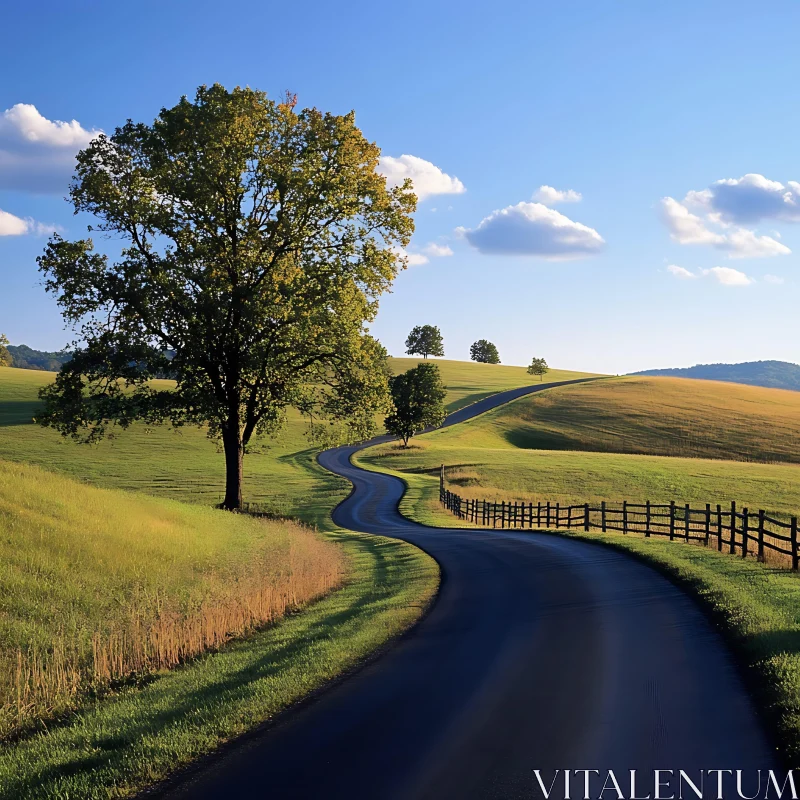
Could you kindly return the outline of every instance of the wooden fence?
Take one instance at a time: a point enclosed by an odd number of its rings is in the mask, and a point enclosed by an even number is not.
[[[667,504],[621,502],[613,504],[602,501],[598,507],[587,503],[567,506],[549,502],[490,502],[486,500],[463,498],[446,488],[444,465],[440,477],[440,503],[459,518],[486,528],[538,528],[612,531],[667,537],[671,540],[695,541],[745,558],[749,555],[765,562],[768,554],[790,560],[792,569],[796,571],[800,560],[797,517],[791,517],[788,521],[776,519],[763,510],[751,511],[746,507],[737,510],[736,501],[727,506],[706,504],[701,508],[693,508],[688,504],[679,504],[673,501]]]

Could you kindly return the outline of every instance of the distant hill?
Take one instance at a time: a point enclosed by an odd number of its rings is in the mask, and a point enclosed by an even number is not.
[[[50,352],[34,350],[26,345],[9,345],[7,348],[13,359],[12,366],[18,368],[51,371],[55,372],[59,370],[62,364],[69,360],[71,354],[65,351],[59,352]]]
[[[728,364],[721,363],[701,365],[685,368],[663,369],[643,371],[631,374],[649,376],[666,376],[723,381],[772,388],[777,388],[800,391],[800,365],[788,362],[770,360]]]

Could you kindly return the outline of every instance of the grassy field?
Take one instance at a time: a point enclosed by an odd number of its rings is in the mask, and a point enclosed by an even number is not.
[[[216,445],[200,429],[188,427],[180,431],[138,424],[95,446],[80,446],[54,432],[31,423],[38,407],[37,389],[53,380],[54,373],[6,368],[0,370],[0,459],[23,461],[66,473],[101,486],[140,491],[194,503],[212,505],[220,502],[224,481],[224,460]],[[350,491],[348,483],[318,467],[315,460],[317,450],[306,437],[306,423],[299,414],[289,412],[285,429],[273,440],[260,440],[245,458],[245,499],[276,515],[296,517],[317,524]],[[529,384],[533,378],[523,368],[437,360],[449,390],[446,400],[450,411],[498,391]],[[399,372],[415,365],[420,359],[391,359],[392,368]],[[553,370],[550,374],[563,381],[583,374]]]
[[[350,564],[349,579],[345,586],[283,620],[184,666],[165,672],[143,686],[124,687],[101,702],[88,704],[65,723],[0,748],[0,797],[10,800],[97,800],[127,796],[154,783],[234,737],[270,719],[323,684],[360,664],[389,639],[414,623],[430,601],[438,584],[438,569],[431,559],[409,544],[380,537],[331,532],[326,537],[340,545]]]
[[[670,378],[624,377],[569,386],[527,397],[484,415],[479,419],[453,430],[447,441],[452,445],[460,442],[471,447],[554,450],[572,450],[714,458],[744,461],[783,461],[800,462],[800,392],[717,382]]]
[[[277,619],[340,585],[347,569],[342,550],[301,524],[261,520],[115,490],[98,489],[26,464],[0,463],[0,737],[63,712],[113,682],[170,667]]]

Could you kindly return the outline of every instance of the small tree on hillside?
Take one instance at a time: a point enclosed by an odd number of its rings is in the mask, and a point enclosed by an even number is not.
[[[446,416],[444,401],[446,390],[442,383],[438,365],[421,363],[418,366],[390,379],[389,383],[394,409],[385,421],[387,432],[403,440],[404,447],[408,446],[409,439],[426,428],[440,426]]]
[[[366,332],[365,324],[376,317],[378,297],[387,290],[403,262],[398,253],[410,240],[416,199],[409,180],[391,189],[379,171],[380,150],[357,129],[354,112],[341,116],[310,109],[295,110],[294,97],[277,103],[259,91],[213,85],[161,112],[152,124],[128,122],[109,137],[100,134],[77,157],[77,171],[69,192],[76,212],[93,214],[99,231],[124,243],[118,259],[95,251],[92,240],[67,241],[55,235],[38,261],[46,284],[84,344],[61,369],[54,383],[41,391],[46,406],[38,421],[82,440],[97,440],[111,423],[126,427],[136,420],[200,425],[222,443],[226,466],[224,509],[241,508],[244,452],[255,435],[274,433],[290,406],[308,415],[346,422],[351,439],[368,435],[376,413],[389,407],[384,349]],[[167,372],[175,379],[174,387],[152,382],[152,378]]]
[[[541,381],[543,375],[548,372],[549,368],[544,358],[533,358],[530,365],[527,370],[528,374],[539,375]]]
[[[6,346],[10,344],[8,339],[4,334],[0,333],[0,367],[10,367],[13,361],[12,357]]]
[[[482,363],[499,364],[500,360],[497,347],[492,343],[485,339],[480,339],[471,345],[470,350],[470,356],[473,361]]]
[[[426,360],[429,355],[440,357],[444,357],[443,340],[439,327],[428,325],[422,326],[415,326],[410,333],[405,343],[406,349],[406,353],[410,355],[422,355]]]

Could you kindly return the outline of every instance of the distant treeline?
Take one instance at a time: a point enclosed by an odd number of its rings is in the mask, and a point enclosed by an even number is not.
[[[57,372],[64,363],[72,357],[68,351],[55,352],[37,351],[25,345],[9,345],[7,349],[12,357],[12,366],[18,368],[51,371]]]
[[[668,376],[723,381],[772,388],[777,388],[800,391],[800,365],[788,362],[770,360],[728,364],[724,363],[700,365],[684,368],[649,370],[632,374],[651,376]]]

